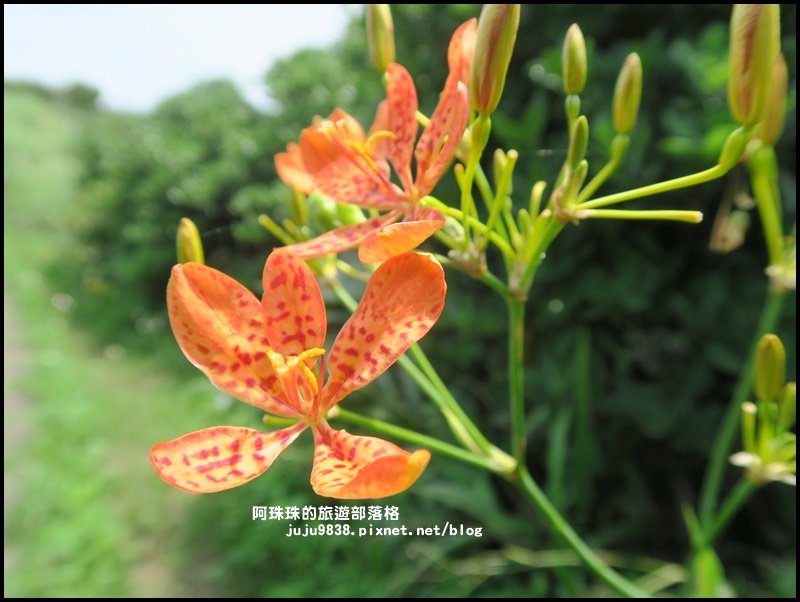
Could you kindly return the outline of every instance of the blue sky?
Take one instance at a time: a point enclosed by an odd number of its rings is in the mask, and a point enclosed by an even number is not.
[[[233,79],[252,102],[263,108],[269,102],[260,78],[274,60],[306,46],[323,47],[339,39],[344,30],[349,11],[359,10],[357,5],[133,5],[8,5],[4,6],[4,78],[29,79],[55,87],[81,81],[101,89],[101,101],[105,106],[116,109],[142,111],[150,109],[160,100],[203,80],[221,77]]]

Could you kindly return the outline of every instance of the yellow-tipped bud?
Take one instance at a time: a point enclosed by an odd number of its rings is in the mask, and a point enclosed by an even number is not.
[[[785,383],[785,374],[786,354],[785,349],[780,339],[775,334],[766,334],[761,339],[757,347],[755,385],[756,397],[763,402],[777,402],[780,396]]]
[[[587,150],[589,135],[589,129],[587,117],[582,115],[576,119],[572,129],[567,157],[567,162],[571,169],[577,168],[580,163],[584,158]]]
[[[502,94],[519,24],[520,4],[487,4],[483,6],[478,23],[477,40],[471,70],[470,91],[473,106],[481,115],[487,115],[495,110]]]
[[[182,218],[179,223],[176,240],[176,250],[178,263],[182,264],[189,262],[204,263],[204,253],[201,238],[198,230],[193,221],[188,218]]]
[[[505,152],[501,148],[497,148],[493,155],[493,174],[495,186],[497,186],[505,169],[508,160]]]
[[[615,130],[619,134],[628,134],[635,126],[638,114],[642,91],[643,74],[641,60],[637,53],[631,53],[626,57],[616,83],[613,100],[613,118]]]
[[[733,9],[730,26],[730,70],[728,86],[728,97],[731,113],[736,120],[743,125],[754,125],[762,119],[767,101],[773,68],[780,50],[780,13],[778,4],[736,4]]]
[[[791,382],[786,384],[782,393],[782,397],[779,406],[779,413],[777,423],[779,433],[787,431],[794,425],[796,418],[796,382]]]
[[[763,118],[759,126],[758,136],[765,144],[774,145],[779,138],[783,130],[785,114],[788,80],[788,71],[786,61],[781,53],[773,66],[766,106]]]
[[[562,53],[563,86],[565,94],[579,94],[583,91],[587,77],[587,58],[585,41],[581,30],[577,24],[572,24],[568,30],[564,42]]]
[[[395,61],[395,44],[393,23],[389,4],[366,4],[366,22],[368,46],[370,58],[373,65],[381,74],[387,70],[388,65]]]

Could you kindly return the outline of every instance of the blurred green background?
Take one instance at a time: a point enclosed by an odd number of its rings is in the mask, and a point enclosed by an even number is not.
[[[316,116],[342,106],[368,124],[383,91],[367,61],[362,20],[355,18],[341,42],[328,49],[303,51],[271,67],[264,80],[276,104],[268,113],[256,111],[228,81],[203,82],[143,115],[117,114],[98,108],[98,91],[82,84],[56,91],[29,82],[4,82],[4,322],[5,326],[4,593],[8,596],[564,596],[609,594],[555,542],[533,510],[503,482],[439,456],[411,491],[385,501],[408,527],[452,523],[483,527],[483,538],[285,538],[288,521],[251,521],[251,505],[332,505],[308,487],[312,442],[306,438],[291,447],[267,474],[238,490],[196,498],[163,485],[148,464],[151,444],[214,424],[259,425],[260,413],[219,393],[182,356],[168,328],[164,298],[179,217],[190,216],[202,231],[208,262],[257,290],[264,258],[276,242],[256,223],[259,212],[286,217],[290,193],[276,180],[272,158]],[[679,508],[695,503],[709,449],[749,346],[766,291],[764,242],[755,212],[743,246],[723,255],[708,250],[717,209],[747,189],[747,171],[737,168],[725,180],[639,202],[639,206],[697,209],[707,216],[701,225],[595,221],[568,228],[551,250],[531,294],[528,339],[529,465],[555,503],[592,546],[620,554],[610,560],[634,577],[658,569],[680,595],[689,546]],[[520,151],[515,194],[522,203],[534,178],[553,179],[565,155],[559,48],[568,25],[579,22],[589,45],[589,81],[582,101],[593,131],[587,157],[594,170],[605,162],[611,137],[610,96],[621,61],[632,50],[642,55],[645,82],[642,108],[628,158],[606,190],[613,191],[681,175],[713,164],[731,124],[725,99],[728,5],[610,6],[525,6],[506,91],[494,124],[492,144]],[[423,346],[466,410],[502,446],[508,439],[505,361],[505,314],[489,292],[461,274],[450,271],[447,311]],[[796,596],[795,489],[774,484],[757,493],[717,545],[731,589],[738,595]],[[424,112],[432,110],[446,73],[445,48],[455,25],[478,14],[479,5],[406,5],[393,7],[399,59],[414,75]],[[446,425],[404,373],[394,370],[349,400],[345,406],[450,440]],[[779,148],[785,224],[795,222],[795,8],[782,7],[783,50],[790,70],[789,110]],[[786,304],[780,333],[795,366],[794,294]],[[347,314],[333,302],[328,311],[334,333]],[[446,178],[439,197],[452,202],[455,186]],[[730,467],[726,487],[739,475]]]

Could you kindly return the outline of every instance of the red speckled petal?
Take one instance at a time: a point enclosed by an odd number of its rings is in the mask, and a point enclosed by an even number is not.
[[[450,78],[428,125],[421,136],[415,152],[417,164],[417,193],[421,197],[429,193],[435,186],[452,159],[466,129],[470,115],[469,93],[465,84]]]
[[[177,439],[152,446],[150,460],[158,475],[167,483],[179,489],[192,493],[211,493],[233,488],[243,484],[264,473],[284,449],[293,442],[306,427],[303,423],[288,428],[272,432],[260,432],[249,428],[226,426],[213,427],[191,433]]]
[[[448,63],[451,76],[462,82],[469,83],[471,66],[474,53],[477,36],[477,19],[473,18],[459,26],[454,33],[451,39],[448,49]]]
[[[361,244],[358,252],[359,260],[364,263],[371,263],[380,262],[400,254],[413,250],[437,231],[442,228],[445,222],[444,216],[436,210],[425,208],[415,208],[412,213],[401,222],[389,225],[369,235]]]
[[[291,142],[287,147],[286,152],[279,153],[275,155],[275,165],[278,176],[285,184],[296,189],[305,194],[311,194],[316,188],[313,180],[306,171],[304,165],[299,145]]]
[[[377,438],[352,435],[343,430],[334,430],[327,426],[315,430],[315,450],[311,481],[314,491],[321,496],[342,499],[371,499],[384,498],[403,492],[415,482],[425,469],[430,459],[430,452],[423,449],[410,453],[387,441]]]
[[[414,343],[423,337],[437,320],[444,306],[446,285],[442,268],[431,256],[418,254],[405,254],[390,259],[381,265],[371,276],[360,303],[337,337],[327,358],[328,379],[321,394],[321,407],[327,410],[349,393],[371,382],[387,369]]]
[[[188,359],[208,376],[212,383],[226,393],[271,413],[283,416],[295,416],[299,412],[286,403],[266,352],[269,347],[260,303],[250,291],[230,277],[214,269],[195,263],[174,266],[167,290],[168,312],[172,329],[181,348]]]
[[[366,208],[393,209],[404,202],[404,193],[389,181],[385,175],[386,171],[380,160],[359,154],[348,142],[354,142],[343,136],[342,131],[336,128],[333,123],[326,121],[319,125],[306,128],[301,135],[300,142],[303,164],[319,190],[333,200]]]
[[[353,248],[360,244],[369,235],[398,220],[402,214],[402,210],[396,210],[383,216],[372,218],[354,225],[347,226],[334,230],[310,240],[288,246],[284,248],[302,258],[313,258],[332,253],[339,253]]]
[[[383,119],[386,123],[386,129],[394,134],[394,138],[388,146],[386,155],[394,168],[405,190],[410,191],[412,182],[411,173],[411,159],[418,128],[416,113],[418,106],[416,91],[413,80],[407,70],[399,64],[392,63],[387,67],[387,97],[384,105],[379,110],[379,119]]]
[[[262,307],[265,320],[265,331],[273,349],[284,355],[298,355],[308,349],[325,346],[326,316],[322,294],[313,273],[303,260],[290,252],[279,250],[270,254],[264,267]]]

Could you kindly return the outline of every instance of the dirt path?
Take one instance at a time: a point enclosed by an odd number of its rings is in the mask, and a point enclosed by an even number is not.
[[[30,356],[22,341],[18,316],[4,286],[4,574],[13,569],[17,561],[17,556],[13,547],[10,547],[5,536],[10,509],[16,501],[19,490],[19,475],[15,474],[13,456],[17,450],[29,440],[31,433],[31,427],[28,415],[29,400],[17,390],[16,384],[29,367]]]

